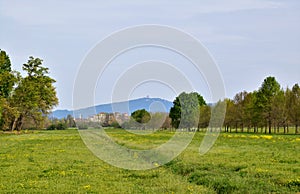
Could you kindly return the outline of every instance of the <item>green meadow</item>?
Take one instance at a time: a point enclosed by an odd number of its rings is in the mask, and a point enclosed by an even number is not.
[[[127,170],[114,167],[100,160],[87,149],[76,129],[48,131],[43,130],[35,131],[26,131],[22,134],[0,134],[0,193],[7,193],[300,193],[300,135],[272,135],[237,133],[221,133],[212,149],[204,155],[199,155],[199,147],[205,133],[197,132],[187,149],[171,162],[154,169],[141,171]],[[133,134],[121,129],[106,129],[107,133],[118,143],[131,148],[146,149],[160,145],[172,137],[173,132],[167,131],[159,131],[145,135]]]

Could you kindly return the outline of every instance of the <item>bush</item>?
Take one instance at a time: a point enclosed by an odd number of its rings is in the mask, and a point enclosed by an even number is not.
[[[52,124],[46,129],[49,130],[63,130],[67,129],[67,124],[65,123],[60,122],[56,124]]]
[[[56,125],[55,124],[51,124],[51,125],[47,127],[47,130],[55,130],[56,129]]]
[[[63,130],[67,129],[67,124],[65,123],[58,123],[56,127],[57,130]]]

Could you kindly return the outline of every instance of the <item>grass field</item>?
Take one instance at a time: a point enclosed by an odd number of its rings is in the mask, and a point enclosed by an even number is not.
[[[241,133],[234,134],[222,133],[211,150],[201,157],[198,152],[201,141],[205,134],[200,132],[196,134],[192,142],[184,152],[171,162],[155,169],[143,171],[135,171],[120,169],[109,165],[95,157],[86,147],[75,128],[62,131],[31,131],[27,134],[16,135],[12,134],[0,134],[0,193],[7,193],[126,193],[295,193],[300,192],[300,135],[261,135]],[[146,149],[164,142],[172,136],[173,132],[161,131],[147,135],[136,135],[120,129],[107,129],[108,134],[120,144],[130,147]]]

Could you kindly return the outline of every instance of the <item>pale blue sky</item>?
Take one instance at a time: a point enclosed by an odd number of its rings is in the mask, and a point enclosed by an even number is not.
[[[42,1],[26,0],[28,1],[0,0],[0,48],[7,51],[12,61],[14,69],[19,70],[31,55],[44,59],[44,64],[50,68],[51,74],[57,81],[56,85],[60,103],[58,109],[72,108],[72,97],[73,83],[81,62],[89,51],[101,40],[113,32],[131,26],[146,24],[158,24],[172,26],[182,30],[192,35],[202,42],[217,62],[224,80],[226,91],[226,96],[231,98],[238,92],[243,90],[252,91],[258,88],[265,77],[271,75],[276,77],[283,88],[300,82],[300,2],[296,0],[226,0],[222,1],[212,0],[178,1],[139,1],[135,0],[123,1],[60,1],[56,0]],[[163,88],[155,83],[137,88],[132,94],[131,98],[142,97],[148,95],[173,100],[175,94],[166,88]],[[135,63],[153,57],[172,61],[173,57],[167,52],[159,52],[145,49],[143,58],[132,56],[130,52],[123,63]],[[194,77],[190,72],[199,92],[209,101],[209,97],[206,86],[201,78]],[[104,94],[96,88],[96,103],[105,103],[110,101],[109,97]],[[100,78],[98,86],[102,83]]]

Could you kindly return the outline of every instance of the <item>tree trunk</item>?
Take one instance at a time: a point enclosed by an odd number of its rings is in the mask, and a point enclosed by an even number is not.
[[[13,122],[12,126],[11,127],[11,131],[14,131],[16,127],[18,119],[17,117],[16,117]]]
[[[17,121],[16,128],[19,132],[21,130],[23,125],[23,119],[24,121],[23,116],[24,115],[20,115],[20,116]]]

